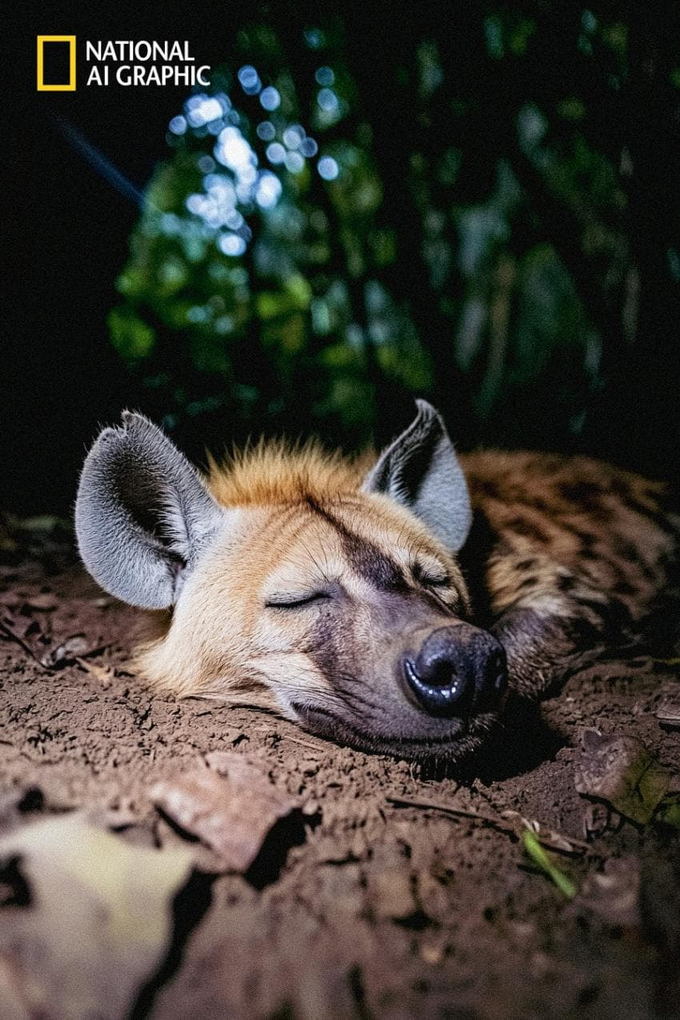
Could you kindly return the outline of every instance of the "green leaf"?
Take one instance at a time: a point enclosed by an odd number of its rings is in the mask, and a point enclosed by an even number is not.
[[[129,309],[122,307],[116,307],[109,313],[108,322],[113,344],[116,349],[122,357],[128,360],[140,360],[149,356],[155,345],[155,334],[153,328],[146,323]]]
[[[667,825],[680,830],[680,792],[670,794],[661,801],[654,816],[654,822]]]
[[[554,862],[551,856],[542,846],[536,833],[527,828],[523,833],[522,840],[525,851],[532,861],[547,875],[566,898],[571,899],[577,894],[577,887],[571,880]]]
[[[631,736],[604,736],[589,731],[584,737],[584,751],[575,779],[576,790],[581,794],[607,801],[619,813],[640,824],[649,824],[658,806],[667,793],[671,783],[671,775],[645,747],[639,739]]]

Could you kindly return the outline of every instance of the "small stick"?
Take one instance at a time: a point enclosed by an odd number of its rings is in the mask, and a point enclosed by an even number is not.
[[[454,807],[446,803],[418,798],[399,797],[388,795],[387,801],[398,806],[409,806],[424,809],[434,809],[455,816],[467,817],[478,820],[503,832],[519,836],[517,826],[507,821],[501,816],[495,816],[478,812],[471,809]],[[562,838],[574,848],[574,852],[581,852],[593,856],[602,856],[593,851],[592,847],[587,843],[579,839],[566,836]],[[565,849],[555,845],[546,839],[548,832],[543,837],[539,831],[536,835],[540,842],[544,842],[553,850],[560,852],[570,852]],[[525,823],[524,828],[529,831],[535,831]]]
[[[22,638],[9,626],[5,620],[0,620],[0,630],[6,637],[15,642],[43,669],[49,672],[53,672],[52,667],[46,666],[37,655],[28,643]]]
[[[409,806],[424,809],[432,809],[456,816],[468,817],[482,821],[503,831],[515,833],[515,829],[498,816],[494,816],[480,813],[471,809],[459,808],[440,802],[413,797],[413,798],[388,795],[386,798],[388,802],[398,806]]]

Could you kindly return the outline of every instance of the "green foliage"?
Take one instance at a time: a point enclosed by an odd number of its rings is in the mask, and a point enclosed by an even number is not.
[[[555,885],[567,899],[573,899],[577,892],[577,887],[561,868],[555,863],[554,859],[542,846],[537,836],[532,830],[527,828],[522,835],[522,840],[526,853],[533,863],[550,878]]]
[[[582,428],[588,401],[599,385],[603,343],[632,341],[637,328],[636,273],[627,223],[630,177],[621,138],[613,139],[604,122],[629,77],[629,29],[621,20],[568,4],[564,9],[526,2],[509,9],[478,2],[459,24],[447,4],[424,20],[411,15],[376,23],[335,14],[312,26],[268,12],[239,31],[237,50],[215,76],[210,91],[190,96],[168,131],[169,153],[148,186],[145,206],[131,241],[131,254],[118,282],[123,303],[110,314],[111,337],[118,351],[163,397],[168,413],[199,414],[217,409],[231,420],[296,427],[301,423],[352,443],[366,438],[377,418],[388,420],[410,393],[428,394],[459,422],[466,406],[469,437],[538,440],[547,407],[551,409],[552,440],[562,441]],[[537,433],[518,427],[517,402]]]

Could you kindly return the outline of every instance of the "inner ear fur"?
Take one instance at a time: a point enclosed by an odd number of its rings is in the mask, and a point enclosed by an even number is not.
[[[103,429],[87,456],[80,479],[75,512],[76,532],[80,554],[87,569],[103,588],[111,594],[133,605],[150,609],[165,609],[174,604],[184,579],[224,519],[224,512],[209,493],[195,469],[160,429],[143,416],[132,412],[123,412],[121,427]]]
[[[423,400],[418,400],[416,417],[406,430],[385,449],[363,483],[363,491],[385,494],[414,513],[450,551],[458,551],[464,543],[470,529],[472,517],[470,501],[466,480],[441,416],[430,404]]]

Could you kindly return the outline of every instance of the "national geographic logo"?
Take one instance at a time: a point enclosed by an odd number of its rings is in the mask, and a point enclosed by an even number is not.
[[[207,65],[197,65],[195,57],[190,53],[189,41],[109,40],[86,41],[79,47],[81,63],[84,57],[86,68],[81,67],[80,75],[85,87],[121,86],[126,87],[167,86],[209,86],[211,68]],[[38,35],[37,40],[37,91],[76,91],[76,37],[72,35]]]
[[[38,35],[37,40],[37,91],[76,91],[76,35]]]

